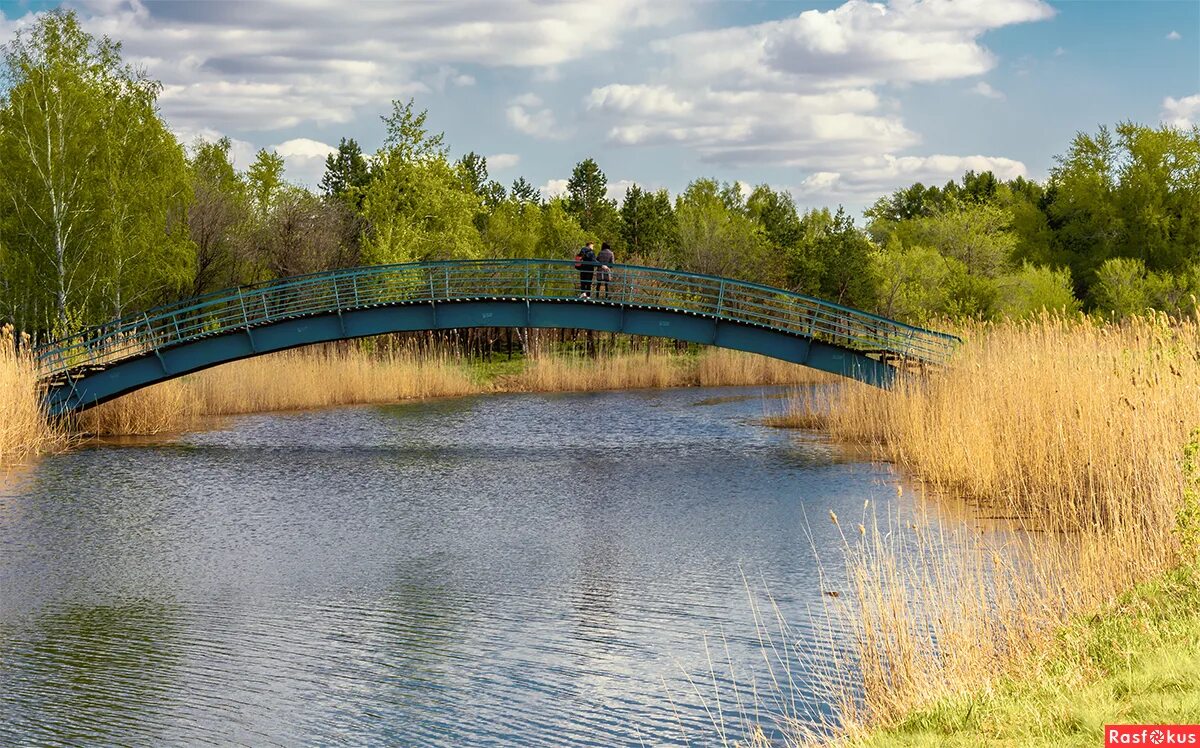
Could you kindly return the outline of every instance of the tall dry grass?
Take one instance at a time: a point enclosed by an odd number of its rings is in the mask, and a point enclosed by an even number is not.
[[[406,400],[480,393],[481,387],[472,380],[465,365],[442,351],[419,354],[409,351],[372,353],[356,348],[329,347],[289,351],[243,360],[149,387],[81,413],[77,426],[87,433],[99,435],[151,434],[184,429],[204,417],[287,410],[299,410],[343,405],[392,403]]]
[[[500,383],[502,389],[514,391],[573,391],[696,386],[800,385],[830,381],[832,377],[816,370],[763,356],[725,349],[707,349],[697,356],[666,351],[650,352],[620,352],[592,358],[580,356],[544,355],[533,358],[521,373]]]
[[[818,372],[788,363],[734,351],[709,349],[698,356],[667,352],[618,352],[592,357],[543,353],[528,360],[520,372],[485,381],[473,375],[469,361],[444,349],[380,351],[357,346],[332,346],[295,350],[236,362],[149,387],[81,413],[75,424],[81,432],[97,435],[155,434],[186,429],[207,417],[259,412],[308,409],[343,405],[392,403],[406,400],[497,392],[549,392],[662,387],[797,384],[823,380]]]
[[[0,465],[12,464],[57,447],[64,442],[63,436],[52,427],[41,404],[34,362],[27,353],[18,352],[12,328],[6,325],[0,331],[0,396]],[[26,346],[22,346],[22,351],[28,350]]]
[[[974,531],[932,531],[933,524],[855,528],[848,533],[850,594],[834,610],[858,635],[847,665],[860,674],[861,694],[846,693],[842,706],[850,734],[865,724],[889,724],[920,704],[985,686],[999,675],[1031,667],[1038,652],[1072,616],[1099,608],[1133,585],[1162,573],[1180,561],[1176,524],[1185,492],[1180,460],[1192,429],[1200,424],[1200,327],[1195,320],[1175,321],[1153,316],[1114,326],[1056,318],[975,326],[964,331],[968,342],[954,363],[924,380],[906,381],[890,394],[849,383],[820,397],[808,394],[794,398],[788,420],[801,425],[821,424],[838,439],[867,445],[921,477],[937,494],[971,502],[981,518],[998,518],[1015,530],[999,548]]]

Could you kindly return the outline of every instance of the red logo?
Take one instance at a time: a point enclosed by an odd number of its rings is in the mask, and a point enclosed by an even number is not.
[[[1105,735],[1105,748],[1120,746],[1193,746],[1200,748],[1200,725],[1106,725],[1104,729]]]

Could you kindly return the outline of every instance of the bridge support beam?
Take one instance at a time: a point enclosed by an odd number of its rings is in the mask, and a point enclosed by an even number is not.
[[[232,361],[307,345],[402,331],[490,327],[574,328],[660,337],[756,353],[852,378],[880,387],[890,387],[897,373],[891,366],[852,350],[780,331],[687,313],[584,301],[494,301],[439,302],[436,313],[428,303],[359,309],[275,322],[188,342],[125,360],[48,391],[47,398],[52,416],[84,409],[154,383]]]

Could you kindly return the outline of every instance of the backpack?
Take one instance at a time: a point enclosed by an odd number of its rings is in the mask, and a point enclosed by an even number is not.
[[[574,258],[574,267],[577,269],[583,269],[586,267],[590,267],[595,261],[595,254],[585,246],[578,251]]]

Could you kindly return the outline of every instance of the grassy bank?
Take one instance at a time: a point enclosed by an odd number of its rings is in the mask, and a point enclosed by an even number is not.
[[[969,504],[975,516],[1020,531],[996,541],[971,530],[943,531],[921,521],[905,526],[863,527],[849,533],[849,594],[831,610],[858,634],[844,666],[860,674],[857,693],[843,691],[844,733],[853,738],[902,728],[937,705],[959,704],[999,692],[1003,683],[1038,683],[1040,665],[1078,618],[1106,610],[1122,595],[1180,565],[1195,541],[1194,518],[1181,524],[1186,492],[1183,449],[1200,418],[1200,326],[1153,317],[1117,326],[1054,319],[980,326],[966,330],[967,344],[956,362],[925,381],[906,383],[888,396],[851,384],[820,397],[795,397],[782,423],[823,427],[841,441],[862,444],[920,477],[944,502]]]
[[[1080,616],[1058,632],[1057,642],[1020,677],[1000,678],[988,689],[938,701],[910,713],[893,726],[856,741],[861,746],[976,746],[981,744],[1036,746],[1102,746],[1104,724],[1193,724],[1200,716],[1200,579],[1194,567],[1181,567],[1155,581],[1144,583],[1094,615]]]

